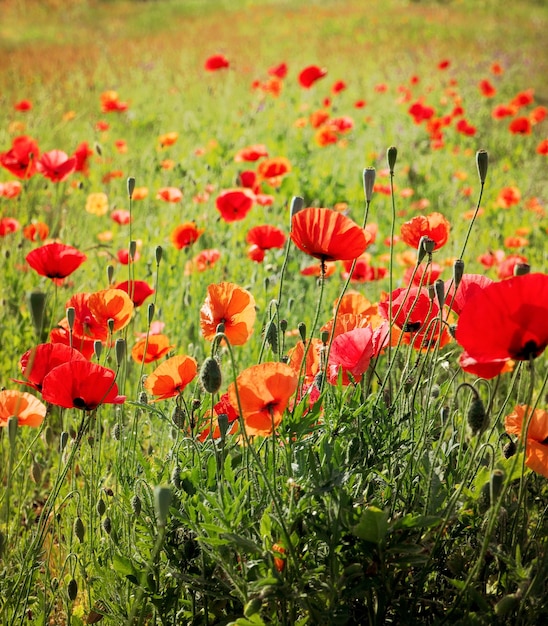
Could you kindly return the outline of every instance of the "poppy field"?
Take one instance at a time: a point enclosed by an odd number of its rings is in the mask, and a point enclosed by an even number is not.
[[[548,7],[532,0],[496,12],[488,2],[353,2],[319,1],[149,2],[72,0],[4,1],[0,29],[0,227],[1,301],[0,348],[0,624],[239,625],[524,624],[548,622],[548,367],[548,89],[548,60],[541,52],[548,23]]]

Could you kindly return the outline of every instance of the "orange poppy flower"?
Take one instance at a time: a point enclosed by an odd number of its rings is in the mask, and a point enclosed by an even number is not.
[[[177,141],[179,136],[178,132],[173,131],[160,135],[158,140],[161,147],[165,147],[174,145]]]
[[[247,342],[252,333],[256,315],[254,298],[248,291],[232,283],[222,282],[218,284],[212,284],[208,286],[208,294],[200,311],[200,323],[203,336],[207,341],[212,341],[216,334],[219,324],[224,324],[224,332],[232,345],[242,345]]]
[[[506,416],[505,421],[506,432],[510,434],[514,434],[519,437],[522,435],[524,419],[530,420],[525,435],[526,440],[525,447],[525,462],[528,467],[534,471],[548,478],[548,411],[539,409],[535,409],[531,416],[531,408],[526,405],[518,405],[510,415]]]
[[[548,139],[545,139],[540,142],[536,148],[536,153],[540,154],[541,155],[548,155]]]
[[[90,294],[88,301],[88,306],[92,316],[96,319],[99,324],[103,323],[106,328],[109,319],[114,320],[114,333],[128,325],[134,309],[133,303],[128,294],[121,289],[115,289],[111,288]]]
[[[33,222],[23,228],[23,236],[30,241],[44,241],[48,236],[49,232],[49,228],[47,224],[43,222]]]
[[[140,364],[143,363],[150,363],[159,360],[168,354],[174,347],[170,342],[168,336],[161,334],[149,335],[148,341],[146,337],[139,340],[133,347],[131,353],[133,360]]]
[[[279,425],[290,398],[296,392],[298,381],[298,376],[291,367],[283,363],[275,362],[266,362],[248,368],[238,375],[236,382],[229,385],[228,392],[229,399],[232,406],[240,408],[247,433],[253,435],[268,436]],[[238,393],[236,395],[236,384]]]
[[[342,297],[338,311],[339,316],[346,314],[363,315],[373,315],[377,314],[377,306],[373,304],[362,294],[356,291],[349,291]],[[334,302],[333,310],[335,313],[337,302]]]
[[[2,390],[0,393],[0,427],[6,427],[10,417],[15,416],[18,418],[18,424],[34,427],[40,426],[45,418],[47,409],[45,405],[34,396],[29,393],[16,390]]]
[[[319,338],[313,338],[310,346],[307,352],[305,366],[304,370],[305,384],[311,384],[320,370],[320,351],[324,345]],[[299,376],[302,364],[306,345],[303,341],[299,341],[294,347],[289,350],[287,354],[288,360],[288,364],[294,371]]]
[[[160,199],[170,203],[177,203],[181,201],[183,195],[180,189],[175,187],[166,187],[158,190],[155,198]]]
[[[171,240],[176,249],[180,250],[187,247],[196,242],[204,231],[203,229],[199,229],[194,222],[186,222],[175,227],[171,234]]]
[[[281,183],[282,177],[291,171],[291,163],[286,157],[272,157],[264,160],[257,166],[257,175],[260,180],[265,180],[270,186],[277,187]]]
[[[21,194],[22,190],[22,184],[18,181],[7,181],[0,184],[0,197],[3,197],[12,199],[17,197]]]
[[[365,250],[372,237],[349,218],[337,212],[327,208],[304,208],[293,216],[292,221],[291,239],[300,250],[324,262],[329,261],[353,259],[359,257]]]
[[[214,266],[220,258],[221,254],[219,250],[215,249],[206,249],[199,252],[190,262],[189,260],[185,266],[185,275],[189,275],[194,271],[203,272],[214,267]]]
[[[264,144],[254,144],[241,149],[237,152],[234,158],[235,162],[253,162],[263,157],[268,157],[268,150]]]
[[[144,385],[145,390],[154,396],[157,396],[155,401],[166,399],[176,396],[181,393],[184,389],[197,375],[197,364],[196,360],[189,356],[179,355],[168,359],[158,366],[146,379]]]
[[[401,238],[407,244],[415,248],[418,248],[420,241],[423,236],[427,236],[435,242],[434,249],[438,249],[447,243],[450,230],[450,223],[442,214],[435,212],[425,216],[416,216],[401,226]]]
[[[509,186],[501,189],[497,197],[496,206],[503,208],[510,208],[510,207],[518,204],[521,200],[521,192],[517,187],[513,186]]]

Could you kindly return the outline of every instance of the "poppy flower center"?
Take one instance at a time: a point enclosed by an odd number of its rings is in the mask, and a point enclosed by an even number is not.
[[[544,347],[538,344],[533,340],[528,340],[527,342],[511,353],[511,357],[517,360],[527,360],[538,357],[543,351]]]
[[[77,397],[73,399],[73,405],[75,408],[82,409],[87,409],[87,405],[84,399],[80,397]]]
[[[405,324],[404,323],[403,329],[402,327],[403,332],[418,332],[418,331],[421,327],[422,323],[419,321],[415,322],[409,322]]]

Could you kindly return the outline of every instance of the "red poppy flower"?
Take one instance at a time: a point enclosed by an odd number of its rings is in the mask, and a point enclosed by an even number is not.
[[[331,93],[335,94],[334,95],[338,94],[343,91],[347,88],[347,84],[342,80],[338,80],[332,85],[331,89]]]
[[[288,68],[287,63],[283,62],[275,66],[270,67],[268,70],[268,74],[276,77],[280,79],[283,79],[287,76]]]
[[[217,197],[215,203],[217,209],[221,215],[222,219],[226,222],[231,222],[243,220],[254,204],[255,196],[251,191],[245,188],[232,188],[222,191]]]
[[[7,427],[10,417],[15,416],[18,418],[18,426],[40,427],[46,415],[47,407],[34,396],[32,394],[15,390],[2,390],[0,393],[0,427]]]
[[[491,115],[494,119],[501,119],[505,117],[509,117],[513,116],[517,112],[517,108],[513,106],[506,105],[498,105],[493,108]]]
[[[22,184],[18,181],[8,181],[0,184],[0,197],[11,198],[9,199],[15,198],[19,196],[22,190]]]
[[[321,277],[325,279],[335,274],[336,268],[336,263],[334,262],[327,261],[321,265],[315,264],[304,267],[300,269],[300,274],[304,276],[308,276]]]
[[[478,362],[464,351],[459,358],[459,364],[463,371],[488,380],[493,378],[501,374],[512,370],[513,361],[509,359],[500,359],[492,361],[482,362]]]
[[[62,279],[73,273],[87,258],[85,254],[70,246],[61,243],[53,242],[42,246],[33,250],[27,254],[26,259],[27,263],[40,275],[53,279]]]
[[[69,363],[65,363],[54,368],[45,376],[42,385],[42,396],[45,401],[66,408],[75,408],[90,411],[95,409],[102,404],[121,404],[125,402],[125,396],[118,395],[118,388],[115,381],[116,373],[112,370],[86,360],[77,360]]]
[[[251,228],[248,232],[246,238],[247,243],[252,244],[248,250],[248,256],[253,260],[259,262],[263,261],[266,250],[274,248],[282,248],[286,240],[285,234],[280,229],[270,225],[261,225]]]
[[[204,64],[204,69],[209,72],[212,72],[227,68],[230,66],[229,62],[225,56],[221,54],[217,54],[211,56],[207,58]]]
[[[531,88],[518,93],[511,101],[510,104],[519,108],[521,108],[533,103],[534,99],[534,90]]]
[[[131,221],[131,216],[130,212],[124,209],[116,209],[111,212],[110,216],[113,221],[120,225],[128,225]]]
[[[24,100],[19,101],[14,104],[14,110],[21,112],[25,112],[31,110],[32,108],[32,102],[29,100],[24,99]]]
[[[182,192],[179,188],[173,187],[166,187],[158,190],[155,198],[160,199],[170,203],[175,203],[180,202],[183,196]]]
[[[238,179],[240,186],[251,190],[255,194],[261,193],[261,188],[259,179],[256,172],[252,170],[246,170],[238,173]]]
[[[0,154],[0,165],[9,171],[17,177],[23,179],[28,179],[36,173],[36,162],[41,154],[37,143],[31,138],[27,136],[19,136],[14,139],[10,150]]]
[[[127,102],[123,102],[119,100],[118,92],[110,90],[102,93],[100,97],[101,105],[101,109],[103,113],[116,112],[123,112],[127,110],[129,106]]]
[[[427,236],[435,242],[434,250],[438,249],[447,243],[449,237],[450,227],[449,221],[440,213],[435,212],[426,216],[420,215],[413,218],[401,226],[401,239],[411,247],[418,248],[420,241],[423,236]]]
[[[299,84],[304,88],[309,89],[316,82],[320,79],[327,75],[327,69],[314,65],[305,67],[299,74],[298,77]]]
[[[497,196],[496,205],[502,208],[509,208],[518,204],[521,200],[521,192],[517,187],[513,186],[502,188]]]
[[[235,407],[240,407],[246,431],[250,435],[268,436],[279,425],[290,398],[296,392],[298,381],[298,376],[290,366],[280,362],[267,362],[249,367],[238,375],[235,383],[231,383],[228,389],[228,394],[231,405]]]
[[[49,232],[49,228],[47,224],[43,222],[33,222],[23,228],[23,236],[30,241],[34,242],[37,241],[44,241],[48,236]]]
[[[514,276],[516,265],[521,264],[528,264],[528,259],[524,255],[516,254],[511,254],[502,259],[498,266],[497,271],[497,277],[501,280],[509,278]]]
[[[94,356],[95,350],[95,338],[90,336],[77,336],[69,331],[69,325],[67,319],[63,318],[50,332],[50,342],[53,344],[58,344],[73,347],[81,353],[85,358],[89,360]]]
[[[158,360],[166,356],[174,347],[170,342],[168,336],[161,334],[152,334],[141,339],[132,347],[131,355],[134,361],[140,364],[145,363],[147,364]]]
[[[424,331],[429,321],[438,314],[438,307],[429,297],[426,288],[409,287],[395,289],[391,294],[392,300],[392,312],[394,323],[405,332],[411,332],[416,333]],[[387,320],[389,320],[389,299],[379,303],[378,308],[379,313]]]
[[[3,237],[14,232],[20,229],[20,225],[18,221],[14,218],[8,217],[0,218],[0,237]]]
[[[237,430],[238,424],[238,414],[235,408],[231,404],[227,393],[224,393],[213,407],[213,412],[217,417],[222,415],[226,416],[229,426],[227,433],[232,434]],[[198,440],[202,442],[207,440],[210,435],[210,427],[204,428],[198,436]],[[214,427],[211,437],[214,439],[218,439],[222,436],[218,422]]]
[[[544,156],[548,155],[548,139],[545,139],[540,142],[536,148],[536,153]]]
[[[466,120],[462,119],[457,122],[455,129],[460,133],[469,136],[474,136],[478,130]]]
[[[352,273],[351,280],[354,282],[367,282],[380,280],[386,276],[387,272],[387,268],[377,267],[370,265],[370,256],[366,253],[357,259]],[[344,272],[342,273],[343,279],[347,279],[353,263],[353,260],[343,261]]]
[[[312,208],[304,208],[293,216],[290,237],[297,247],[304,252],[324,262],[329,261],[354,259],[360,256],[365,250],[372,236],[361,228],[350,219],[342,214],[327,208]]]
[[[415,123],[419,124],[424,121],[430,119],[434,116],[435,112],[434,108],[423,104],[422,102],[418,101],[413,104],[409,107],[408,112],[413,118]]]
[[[203,229],[199,229],[194,222],[186,222],[175,227],[171,234],[171,240],[176,249],[180,250],[189,246],[196,242],[204,231]]]
[[[532,125],[535,125],[543,121],[547,118],[548,113],[548,109],[543,106],[536,106],[529,114],[529,119]]]
[[[264,160],[257,166],[257,175],[259,180],[263,180],[273,187],[277,187],[281,182],[283,177],[291,171],[291,163],[286,157],[272,157]]]
[[[66,180],[71,173],[75,170],[76,164],[76,157],[70,157],[64,152],[60,150],[54,150],[43,153],[36,163],[36,170],[53,182],[58,183]]]
[[[89,171],[89,157],[93,155],[93,152],[86,141],[79,144],[74,152],[72,156],[76,159],[76,162],[74,170],[76,172],[81,172],[85,175],[87,175]]]
[[[479,84],[479,88],[482,95],[488,98],[494,97],[496,93],[496,89],[488,79],[482,79]]]
[[[117,284],[112,288],[121,290],[129,295],[135,307],[140,307],[147,298],[154,293],[154,289],[149,286],[145,281],[137,280],[124,281]]]
[[[179,355],[168,359],[158,366],[145,380],[144,387],[148,393],[156,397],[156,401],[173,397],[179,395],[184,389],[197,375],[197,362],[191,356]]]
[[[445,70],[449,67],[451,62],[449,60],[445,59],[441,61],[440,61],[437,66],[439,70]]]
[[[516,435],[521,438],[524,429],[523,420],[528,424],[525,434],[525,464],[534,471],[548,478],[548,413],[546,410],[536,409],[532,412],[532,408],[526,405],[518,405],[510,415],[506,416],[505,421],[505,428],[507,433]]]
[[[236,154],[234,158],[235,162],[253,162],[263,157],[268,157],[268,150],[264,144],[256,144],[240,149]]]
[[[212,341],[216,334],[219,324],[224,324],[224,332],[232,345],[241,345],[247,342],[252,333],[256,315],[254,298],[248,291],[232,283],[223,282],[218,284],[212,284],[208,286],[208,294],[200,310],[200,323],[203,336],[207,341]]]
[[[40,391],[45,377],[52,369],[62,364],[80,360],[86,360],[84,356],[77,350],[66,345],[58,343],[46,343],[35,346],[23,354],[19,362],[19,365],[26,382],[23,383]]]
[[[451,310],[460,315],[467,302],[473,297],[476,291],[484,288],[494,281],[487,276],[475,274],[463,274],[455,295],[454,282],[452,279],[445,282],[444,288],[446,294],[445,305],[451,306]]]
[[[434,262],[427,265],[421,264],[415,271],[415,267],[407,267],[404,273],[404,283],[408,285],[413,275],[413,280],[412,284],[416,286],[420,285],[425,286],[433,285],[440,276],[444,268],[439,263]]]
[[[221,257],[220,251],[216,249],[205,249],[198,253],[192,260],[188,262],[185,268],[185,272],[188,276],[192,271],[203,272],[214,267],[214,266]]]
[[[464,307],[459,318],[455,338],[471,357],[481,362],[503,359],[526,360],[537,357],[542,353],[548,344],[548,325],[546,319],[548,312],[548,274],[533,273],[493,283],[477,291]]]
[[[362,328],[356,328],[338,335],[333,340],[329,356],[328,371],[328,379],[331,384],[337,384],[339,374],[342,369],[342,385],[348,385],[352,382],[359,383],[368,367],[371,359],[374,354],[373,335],[373,328],[369,325]]]
[[[508,128],[511,133],[516,134],[532,134],[532,127],[529,118],[525,117],[518,117],[511,121]]]

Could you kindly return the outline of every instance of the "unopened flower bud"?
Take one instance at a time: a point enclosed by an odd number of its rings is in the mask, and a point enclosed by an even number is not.
[[[97,360],[99,360],[101,356],[103,347],[101,340],[97,339],[95,340],[94,341],[94,354]]]
[[[417,251],[418,255],[417,261],[417,265],[420,264],[426,255],[426,254],[430,255],[433,253],[435,246],[435,242],[430,238],[426,236],[422,236],[419,242]]]
[[[128,177],[127,182],[127,190],[129,199],[132,199],[133,194],[135,187],[136,182],[134,177]]]
[[[99,516],[103,516],[106,511],[106,505],[103,499],[99,498],[96,504],[96,510]]]
[[[503,471],[499,469],[495,469],[492,473],[490,479],[490,483],[491,503],[493,504],[498,498],[502,490],[504,482],[505,475]]]
[[[18,428],[18,423],[19,421],[17,416],[10,416],[8,419],[8,437],[10,446],[13,450],[15,446],[17,436]]]
[[[372,167],[368,167],[363,170],[363,178],[364,190],[366,202],[371,202],[375,180],[376,174],[376,169]]]
[[[109,333],[112,335],[114,332],[115,321],[113,318],[109,318],[107,321],[107,325]]]
[[[453,268],[453,277],[455,293],[462,279],[464,272],[464,261],[458,259],[454,261]]]
[[[510,440],[503,448],[503,456],[507,459],[508,459],[515,455],[517,448],[516,444],[514,440]]]
[[[397,148],[394,146],[392,146],[388,148],[387,153],[387,160],[390,172],[392,175],[394,172],[394,168],[396,163],[397,157]]]
[[[62,431],[60,435],[60,452],[63,452],[68,442],[69,435],[67,431]]]
[[[137,243],[135,240],[131,240],[129,246],[129,257],[131,262],[133,262],[135,258],[136,253]]]
[[[159,265],[162,259],[163,255],[163,249],[161,246],[157,246],[155,250],[155,252],[156,264]]]
[[[107,283],[109,286],[113,283],[114,269],[113,265],[110,265],[110,263],[107,267]]]
[[[222,440],[224,441],[225,438],[229,428],[229,424],[228,415],[224,413],[221,413],[218,417],[218,424],[221,437]]]
[[[82,520],[79,516],[75,518],[73,525],[73,530],[74,534],[81,544],[83,542],[85,535],[85,528]]]
[[[126,353],[126,340],[122,338],[118,338],[116,341],[115,346],[116,362],[118,367],[121,367],[125,359]]]
[[[514,267],[514,276],[519,276],[526,275],[530,273],[531,269],[530,265],[526,263],[517,263]]]
[[[443,308],[445,301],[445,282],[441,279],[437,279],[434,284],[435,291],[437,300],[440,310]]]
[[[479,150],[476,154],[476,163],[479,177],[481,184],[485,183],[488,167],[488,154],[486,150]]]
[[[29,294],[29,306],[31,318],[36,334],[39,337],[42,331],[46,306],[47,294],[36,291]]]
[[[139,516],[141,512],[142,506],[141,500],[139,496],[135,494],[131,499],[130,503],[132,510],[135,515],[135,516]]]
[[[484,404],[476,391],[473,396],[467,416],[467,420],[473,434],[475,435],[483,431],[488,425],[488,416],[485,410]]]
[[[213,357],[207,357],[203,363],[200,372],[200,381],[205,391],[209,393],[216,393],[220,389],[222,382],[222,376],[220,367],[218,361]]]
[[[283,333],[287,330],[288,324],[287,320],[285,319],[281,319],[279,323],[281,332]]]
[[[102,523],[102,527],[105,533],[109,535],[111,534],[112,530],[112,523],[111,518],[107,516],[103,519]]]
[[[306,326],[304,322],[300,322],[298,325],[298,331],[303,342],[306,342]]]
[[[320,339],[322,343],[322,344],[326,345],[329,339],[329,331],[326,330],[322,330],[320,334]]]
[[[99,143],[97,142],[95,142],[94,146],[96,153],[100,156],[102,156],[102,149]]]
[[[293,217],[301,210],[304,208],[304,199],[299,196],[294,196],[291,201],[290,208],[290,229],[291,231]]]
[[[69,598],[70,601],[74,601],[76,599],[78,592],[78,587],[77,582],[76,580],[72,578],[69,582],[67,588],[67,594]]]
[[[182,429],[184,426],[186,419],[186,414],[183,408],[176,406],[173,411],[171,418],[173,423],[177,428]]]
[[[158,520],[158,525],[161,527],[165,527],[172,498],[172,493],[170,488],[166,486],[157,486],[154,490],[154,501],[155,509]]]
[[[181,485],[181,470],[180,466],[176,465],[171,472],[170,481],[176,489],[179,489]]]
[[[66,312],[67,321],[69,328],[70,332],[72,333],[74,327],[75,317],[75,308],[73,307],[67,307]]]

